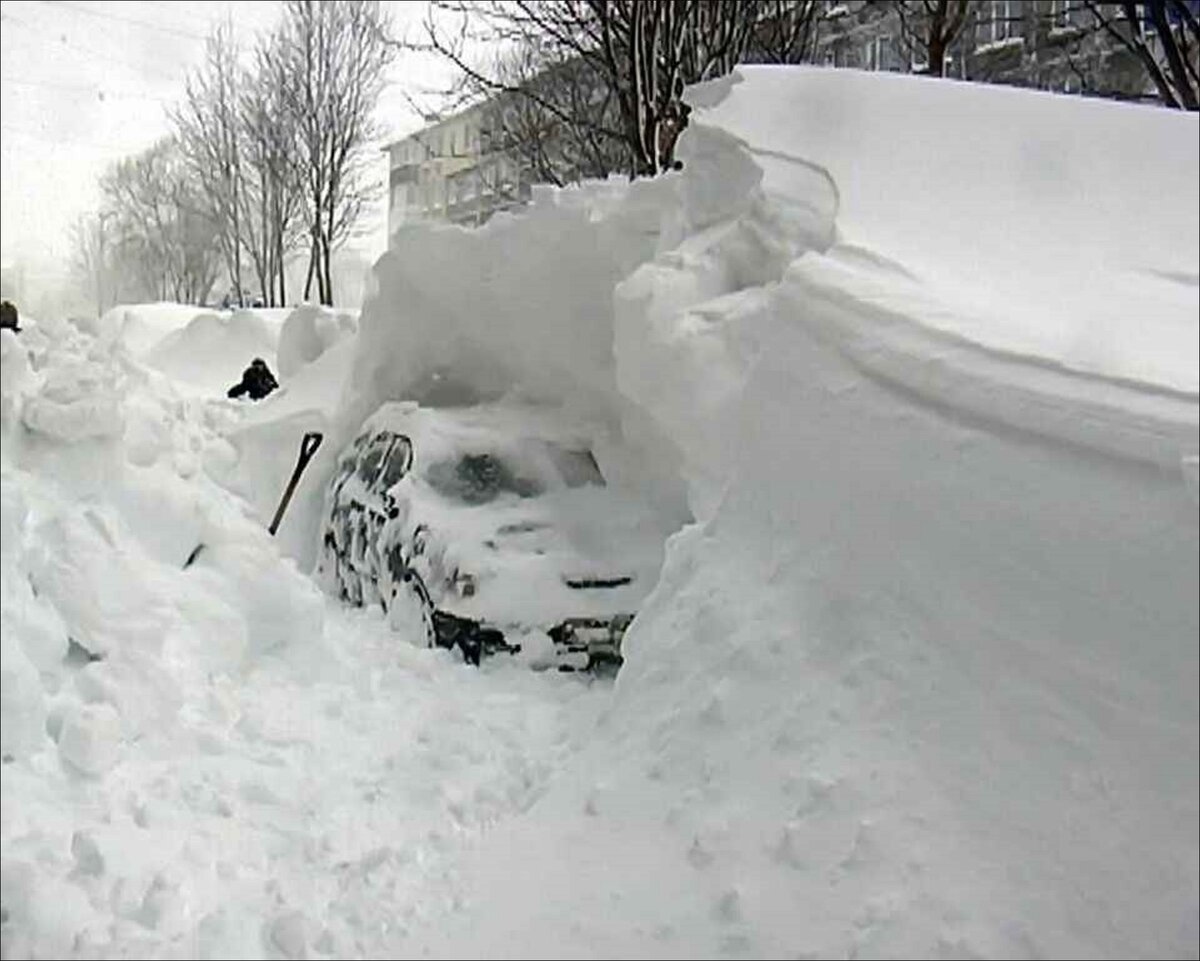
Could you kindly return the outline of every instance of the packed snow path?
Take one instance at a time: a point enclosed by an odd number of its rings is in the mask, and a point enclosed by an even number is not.
[[[443,653],[408,649],[372,615],[338,611],[330,604],[326,635],[347,658],[329,680],[304,680],[282,663],[265,664],[243,680],[215,683],[203,705],[189,705],[180,734],[98,780],[44,756],[35,763],[8,765],[5,774],[5,956],[212,958],[284,956],[387,957],[410,926],[454,896],[447,873],[455,853],[496,821],[531,806],[607,698],[609,686],[559,674],[536,675],[521,665],[496,662],[477,672]]]

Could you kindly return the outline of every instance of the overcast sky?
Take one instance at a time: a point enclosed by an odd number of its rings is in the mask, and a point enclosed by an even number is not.
[[[20,259],[32,264],[67,261],[69,226],[77,216],[98,207],[97,179],[108,163],[146,147],[168,131],[167,111],[182,95],[186,76],[202,62],[206,35],[228,16],[248,45],[256,33],[270,27],[279,17],[280,4],[274,0],[258,2],[85,2],[74,0],[0,0],[0,115],[2,158],[0,169],[0,252],[6,265]],[[402,136],[422,125],[404,96],[446,86],[447,68],[428,57],[406,54],[393,65],[377,117],[393,136]],[[424,17],[425,2],[385,3],[399,33]],[[387,244],[382,223],[362,245],[369,254],[379,253]],[[381,177],[387,169],[381,158]]]

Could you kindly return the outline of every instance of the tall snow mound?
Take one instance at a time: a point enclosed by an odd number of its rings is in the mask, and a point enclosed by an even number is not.
[[[433,405],[465,403],[518,388],[537,395],[605,405],[615,394],[612,342],[612,300],[615,283],[655,252],[668,186],[647,181],[629,186],[616,179],[563,191],[540,190],[526,216],[499,215],[480,229],[404,227],[393,236],[390,248],[374,270],[375,293],[364,306],[353,380],[358,389],[348,402],[348,413],[361,420],[388,398],[400,396],[415,397]]]
[[[204,312],[196,314],[185,326],[163,337],[145,355],[145,362],[175,379],[199,389],[209,395],[222,396],[226,389],[239,381],[243,371],[255,357],[262,357],[273,367],[280,331],[253,310],[236,310],[229,313]]]
[[[789,197],[797,157],[826,169],[840,189],[837,227],[843,244],[866,248],[935,293],[946,309],[922,317],[933,326],[1023,354],[1053,359],[1069,367],[1196,392],[1198,341],[1195,321],[1200,267],[1198,148],[1200,125],[1197,115],[1006,88],[931,83],[926,77],[896,76],[885,80],[858,72],[751,68],[694,95],[697,100],[717,100],[704,121],[738,137],[763,169],[766,191]]]
[[[402,232],[377,270],[380,291],[364,310],[357,397],[342,409],[350,421],[379,399],[420,392],[423,371],[503,388],[519,380],[565,396],[617,388],[625,425],[659,441],[642,452],[665,472],[681,470],[697,521],[671,540],[661,580],[631,628],[613,706],[589,749],[524,818],[495,832],[462,872],[474,888],[463,907],[418,945],[442,956],[1195,956],[1198,934],[1197,509],[1197,117],[1164,111],[917,78],[806,69],[749,68],[690,94],[697,109],[681,146],[683,173],[608,199],[607,214],[571,206],[584,192],[546,196],[523,222],[505,219],[480,232]],[[639,196],[637,217],[612,217]]]
[[[349,311],[335,311],[319,306],[306,304],[296,308],[288,315],[281,328],[277,352],[278,371],[282,379],[292,378],[306,365],[316,360],[336,343],[354,335],[357,330],[357,320],[355,314]]]
[[[186,327],[191,320],[204,311],[194,306],[167,302],[131,305],[119,305],[112,308],[99,319],[94,332],[103,339],[121,339],[128,351],[136,357],[143,357],[167,337]]]

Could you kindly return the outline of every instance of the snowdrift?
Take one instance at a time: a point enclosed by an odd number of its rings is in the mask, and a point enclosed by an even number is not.
[[[209,394],[218,396],[239,380],[244,369],[256,357],[263,357],[271,367],[279,335],[255,311],[237,310],[229,314],[199,313],[183,328],[162,339],[146,356],[146,362],[177,380],[191,385]]]
[[[623,194],[610,185],[544,197],[526,216],[469,233],[453,229],[401,232],[377,268],[378,295],[365,306],[353,386],[340,415],[350,425],[383,400],[426,393],[431,381],[526,389],[574,402],[584,394],[616,412],[649,477],[682,476],[695,522],[671,540],[661,582],[626,637],[627,662],[598,738],[526,817],[495,832],[462,870],[467,903],[414,942],[440,956],[1193,956],[1198,949],[1197,628],[1197,118],[1166,111],[916,78],[805,69],[748,68],[691,94],[697,109],[682,145],[683,174]]]
[[[305,366],[313,362],[337,342],[353,335],[358,328],[355,313],[347,311],[336,312],[319,306],[306,304],[295,309],[287,317],[280,331],[277,353],[278,373],[285,380],[294,376]]]
[[[177,395],[160,375],[131,361],[124,345],[60,323],[0,337],[3,354],[3,549],[3,752],[8,760],[40,756],[50,737],[67,776],[107,774],[130,743],[157,744],[178,732],[178,712],[207,682],[209,672],[236,674],[281,651],[313,652],[320,648],[323,603],[317,590],[291,566],[280,563],[270,539],[207,475],[227,465],[233,453],[221,436],[235,417],[235,404],[222,400],[208,407]]]

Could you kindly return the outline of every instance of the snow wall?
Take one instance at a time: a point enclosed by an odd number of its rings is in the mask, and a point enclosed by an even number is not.
[[[340,417],[346,433],[381,402],[463,382],[489,393],[520,388],[608,411],[652,478],[682,477],[695,521],[671,540],[661,582],[631,629],[613,706],[591,748],[523,818],[491,834],[467,869],[476,893],[435,936],[445,956],[641,956],[818,956],[1194,956],[1198,948],[1197,653],[1197,117],[1161,110],[918,78],[811,69],[748,68],[689,94],[697,109],[681,144],[684,172],[627,190],[610,183],[543,195],[522,218],[500,217],[480,230],[402,230],[377,268]]]

